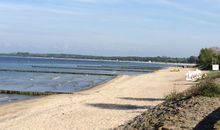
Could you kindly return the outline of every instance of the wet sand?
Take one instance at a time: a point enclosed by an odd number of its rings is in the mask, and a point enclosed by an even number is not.
[[[190,69],[180,69],[180,72],[170,72],[170,68],[158,71],[154,73],[131,76],[126,75],[120,76],[104,84],[88,90],[69,95],[57,95],[19,102],[0,106],[0,128],[4,130],[53,130],[96,130],[110,129],[122,124],[149,109],[162,102],[165,95],[169,93],[174,89],[180,92],[192,86],[194,83],[185,81],[185,74]]]

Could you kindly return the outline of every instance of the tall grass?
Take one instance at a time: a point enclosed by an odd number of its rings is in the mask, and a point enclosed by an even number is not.
[[[172,90],[169,94],[165,96],[165,99],[168,101],[174,101],[182,98],[182,95],[177,92],[176,90]]]
[[[213,79],[204,79],[206,80],[202,81],[196,85],[197,86],[191,88],[190,91],[192,92],[190,92],[191,94],[189,95],[195,96],[199,96],[214,97],[220,97],[220,85],[216,83]]]
[[[220,78],[220,71],[211,71],[213,72],[209,72],[207,78],[213,79]]]

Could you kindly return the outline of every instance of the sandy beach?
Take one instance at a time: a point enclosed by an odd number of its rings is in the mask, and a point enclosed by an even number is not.
[[[88,90],[69,95],[57,95],[51,96],[9,104],[0,106],[0,126],[1,130],[72,130],[99,130],[115,128],[140,114],[150,108],[162,102],[165,95],[169,93],[174,89],[180,92],[185,90],[193,85],[194,83],[185,81],[185,74],[190,69],[180,69],[180,72],[170,72],[170,68],[168,69],[164,69],[153,73],[140,75],[128,76],[126,75],[120,76],[104,84]]]

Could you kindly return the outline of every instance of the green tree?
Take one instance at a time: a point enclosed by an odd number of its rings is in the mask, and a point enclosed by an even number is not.
[[[198,65],[200,69],[203,69],[208,70],[212,68],[212,62],[215,57],[216,57],[214,53],[211,49],[206,48],[202,48],[204,49],[201,49],[198,59]]]
[[[193,56],[189,56],[191,57],[187,58],[187,63],[197,63],[198,61],[198,57]]]

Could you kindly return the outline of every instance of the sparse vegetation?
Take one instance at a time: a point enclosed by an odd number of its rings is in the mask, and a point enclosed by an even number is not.
[[[193,90],[192,96],[200,96],[215,97],[220,97],[220,85],[216,83],[212,80],[211,81],[207,80],[209,81],[205,81],[200,83],[195,87],[191,89]]]
[[[165,98],[167,101],[173,101],[181,98],[183,96],[180,94],[175,90],[173,90],[170,94],[166,95]]]
[[[176,91],[172,91],[171,93],[166,96],[165,95],[165,99],[168,101],[171,101],[180,100],[188,98],[195,96],[199,96],[214,97],[220,97],[220,84],[218,83],[216,83],[216,79],[220,77],[220,72],[212,72],[208,74],[207,78],[206,78],[202,80],[197,84],[193,87],[182,93],[177,93]]]
[[[220,71],[211,71],[213,72],[209,72],[207,76],[207,78],[211,79],[215,79],[220,78]]]

